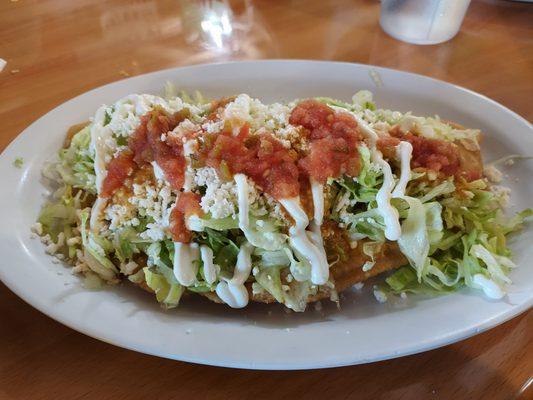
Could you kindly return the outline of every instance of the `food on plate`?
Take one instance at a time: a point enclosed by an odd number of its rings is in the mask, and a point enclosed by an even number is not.
[[[286,103],[265,104],[244,94],[208,102],[200,94],[178,96],[170,86],[165,96],[131,95],[98,109],[91,120],[70,129],[57,159],[46,167],[43,174],[56,185],[52,198],[45,204],[33,229],[45,244],[47,252],[73,266],[74,271],[85,276],[88,287],[129,281],[154,294],[158,302],[169,308],[177,305],[183,295],[197,294],[239,309],[251,302],[280,303],[296,311],[304,311],[308,303],[323,299],[339,300],[339,293],[380,274],[384,277],[373,287],[377,300],[408,293],[446,293],[465,287],[478,289],[491,298],[503,298],[513,264],[505,237],[520,228],[531,209],[506,219],[502,211],[510,195],[506,189],[491,184],[485,173],[480,151],[481,132],[439,119],[377,109],[369,91],[357,92],[350,104],[327,98],[302,99]]]

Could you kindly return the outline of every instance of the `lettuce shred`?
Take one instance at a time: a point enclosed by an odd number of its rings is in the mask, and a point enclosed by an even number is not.
[[[69,147],[65,149],[61,149],[59,153],[59,160],[54,169],[59,173],[62,181],[66,184],[78,189],[82,189],[92,194],[96,194],[96,178],[94,170],[94,161],[93,156],[90,150],[90,128],[88,125],[73,136]]]
[[[453,177],[435,184],[430,184],[421,173],[413,173],[405,197],[392,200],[392,204],[397,208],[402,222],[402,234],[397,243],[408,261],[407,265],[393,273],[386,279],[386,291],[395,294],[404,292],[419,293],[445,293],[465,287],[484,290],[487,294],[495,296],[504,292],[504,286],[510,282],[508,275],[514,265],[510,259],[511,252],[506,243],[506,236],[520,229],[527,218],[533,215],[533,210],[527,209],[510,218],[505,217],[502,210],[502,199],[498,191],[492,191],[485,179],[455,182]],[[382,176],[379,168],[372,164],[369,150],[364,145],[360,148],[361,172],[357,178],[342,177],[331,181],[333,199],[332,218],[345,225],[352,240],[364,239],[373,243],[381,243],[385,241],[383,221],[378,211],[375,196],[381,186]],[[489,291],[479,282],[488,282],[500,291]]]

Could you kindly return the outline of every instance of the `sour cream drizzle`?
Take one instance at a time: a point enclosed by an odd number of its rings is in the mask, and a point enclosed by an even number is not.
[[[372,161],[380,166],[383,172],[384,178],[383,183],[376,196],[376,200],[378,205],[378,210],[383,218],[385,226],[385,236],[388,240],[395,241],[401,236],[401,228],[399,220],[399,212],[391,205],[390,201],[392,197],[392,191],[395,185],[395,182],[390,165],[384,160],[382,154],[376,147],[376,143],[379,136],[365,121],[355,114],[353,114],[362,133],[366,136],[369,141]]]
[[[385,226],[385,237],[389,240],[394,241],[398,240],[401,235],[401,227],[399,221],[399,213],[390,203],[392,197],[391,193],[395,184],[394,177],[390,166],[382,157],[381,153],[377,152],[374,161],[381,166],[384,178],[382,186],[376,195],[376,200],[378,207],[378,209],[383,218]]]
[[[306,213],[301,206],[299,197],[283,199],[279,201],[285,209],[294,220],[296,224],[291,229],[298,231],[305,230],[309,223],[309,219]]]
[[[401,163],[401,168],[400,177],[392,193],[392,198],[400,198],[405,196],[405,192],[408,181],[409,182],[411,173],[410,162],[413,149],[411,143],[405,141],[401,141],[396,148],[396,151]]]
[[[249,299],[248,291],[244,285],[232,285],[225,281],[220,281],[216,288],[216,293],[221,300],[228,305],[233,308],[241,308],[245,307],[248,303]]]
[[[223,279],[217,284],[216,293],[223,302],[234,308],[240,308],[244,307],[248,304],[249,298],[248,292],[244,284],[247,280],[251,272],[252,266],[251,254],[254,246],[247,242],[240,246],[233,277],[227,281]],[[236,174],[234,178],[237,187],[238,207],[239,211],[238,213],[239,227],[246,235],[249,230],[249,219],[248,184],[247,177],[243,174]]]
[[[327,265],[327,257],[323,243],[323,239],[321,230],[321,226],[323,222],[324,212],[324,185],[317,182],[312,179],[310,181],[312,194],[314,211],[313,219],[309,225],[310,229],[307,233],[308,237],[321,253],[321,259],[326,261]],[[329,279],[329,264],[328,267],[328,275],[326,279]]]
[[[250,274],[252,269],[251,254],[253,250],[253,246],[247,242],[242,244],[238,253],[236,265],[234,271],[233,277],[228,282],[229,284],[236,285],[243,285],[246,281]]]
[[[311,282],[318,285],[327,283],[329,276],[329,267],[323,246],[320,231],[320,225],[316,223],[311,224],[318,226],[318,234],[315,227],[315,233],[304,230],[309,225],[309,221],[305,212],[301,206],[299,197],[288,199],[282,199],[280,202],[295,221],[295,225],[289,229],[289,242],[292,247],[306,258],[311,265]]]
[[[215,264],[213,262],[213,252],[211,248],[206,245],[200,245],[200,253],[203,266],[203,272],[206,283],[210,285],[214,283],[216,279],[217,272]]]
[[[248,291],[245,286],[245,283],[251,273],[252,265],[251,254],[253,249],[252,245],[247,242],[242,244],[239,251],[233,277],[228,280],[221,280],[216,287],[216,292],[220,299],[233,308],[243,308],[249,303],[249,296]]]
[[[180,284],[186,286],[191,286],[196,281],[196,277],[198,270],[198,265],[196,261],[199,259],[200,253],[199,247],[197,243],[185,244],[187,243],[174,242],[174,248],[173,271],[174,275]]]
[[[322,225],[324,213],[324,185],[321,184],[312,179],[311,178],[310,182],[312,194],[314,210],[314,214],[313,219],[318,226]]]

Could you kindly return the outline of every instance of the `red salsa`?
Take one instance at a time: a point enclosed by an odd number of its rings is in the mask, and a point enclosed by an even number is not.
[[[310,141],[310,152],[298,162],[302,172],[321,183],[325,183],[329,177],[337,177],[343,174],[351,176],[357,176],[360,170],[360,162],[357,146],[361,139],[356,121],[350,114],[343,112],[336,112],[330,107],[325,104],[315,100],[308,100],[301,103],[293,109],[289,121],[292,125],[298,125],[304,127]]]
[[[100,195],[101,197],[106,198],[110,197],[114,191],[121,187],[126,179],[135,171],[135,165],[133,154],[129,149],[120,153],[110,161],[107,167],[107,174],[102,184],[102,189]]]
[[[186,226],[186,220],[189,216],[194,215],[202,216],[203,212],[200,206],[200,195],[190,192],[181,192],[171,213],[169,221],[169,228],[173,241],[177,242],[188,243],[191,241],[192,235]]]
[[[156,161],[173,189],[178,190],[182,189],[184,178],[184,173],[186,166],[183,154],[183,146],[180,140],[162,140],[162,135],[172,130],[189,115],[188,110],[183,110],[172,115],[167,114],[164,110],[156,109],[141,117],[141,124],[129,139],[129,146],[135,154],[135,161],[139,165]]]
[[[456,145],[451,142],[438,139],[433,139],[415,135],[410,132],[404,133],[397,128],[390,131],[391,136],[378,139],[377,146],[387,158],[394,158],[395,148],[400,142],[400,140],[407,141],[412,145],[413,149],[411,163],[411,168],[424,168],[441,173],[445,176],[450,176],[457,175],[460,171],[460,159]]]
[[[156,161],[173,189],[180,190],[184,182],[185,160],[183,153],[183,147],[181,141],[162,141],[162,135],[172,130],[190,114],[186,109],[171,115],[160,109],[155,109],[142,117],[139,126],[129,139],[128,144],[129,150],[123,151],[111,160],[107,168],[107,174],[102,186],[101,197],[110,197],[114,191],[122,186],[129,175],[138,167]]]
[[[231,131],[225,131],[208,137],[201,151],[200,157],[204,164],[216,168],[221,178],[230,179],[233,174],[244,173],[249,177],[265,192],[277,199],[296,197],[299,193],[298,171],[297,164],[297,153],[293,150],[285,148],[271,133],[263,133],[251,136],[247,125],[243,125],[238,134],[234,136]]]

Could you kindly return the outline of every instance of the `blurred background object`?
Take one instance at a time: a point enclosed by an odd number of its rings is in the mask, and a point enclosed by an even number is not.
[[[442,43],[451,39],[458,33],[471,0],[382,0],[380,19],[381,25],[385,32],[397,39],[411,43],[425,45]]]
[[[265,28],[255,10],[253,2],[249,0],[245,0],[231,4],[226,0],[180,0],[183,33],[188,44],[199,48],[200,52],[218,56],[217,59],[224,59],[224,55],[233,58],[262,58],[264,52],[270,52],[274,43],[269,33]]]

